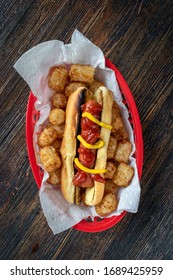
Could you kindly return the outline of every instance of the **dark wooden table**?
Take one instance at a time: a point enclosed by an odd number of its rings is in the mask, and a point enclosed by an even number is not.
[[[173,152],[173,129],[172,120],[173,114],[172,71],[172,52],[171,45],[173,36],[171,29],[173,11],[171,1],[161,0],[116,1],[110,0],[99,1],[89,0],[72,1],[38,0],[2,0],[0,5],[1,21],[1,45],[2,49],[1,72],[1,115],[0,138],[1,142],[0,157],[0,255],[1,259],[144,259],[173,259],[173,244],[172,240],[173,232]],[[78,231],[71,229],[54,236],[47,224],[40,205],[37,187],[32,174],[28,159],[25,138],[25,114],[30,89],[14,69],[13,65],[24,52],[41,42],[53,39],[57,39],[68,43],[75,28],[79,30],[88,38],[102,49],[106,57],[110,59],[118,68],[125,78],[131,89],[137,105],[142,123],[145,153],[142,179],[141,183],[142,191],[138,214],[127,214],[119,224],[106,231],[92,234]]]

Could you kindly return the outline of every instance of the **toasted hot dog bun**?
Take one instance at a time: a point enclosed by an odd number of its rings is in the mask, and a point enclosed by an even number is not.
[[[111,92],[105,87],[100,87],[95,94],[96,101],[102,104],[102,108],[101,121],[108,124],[111,124],[112,117],[112,113],[113,97]],[[111,130],[101,127],[100,136],[100,138],[105,142],[104,146],[97,151],[97,156],[95,165],[95,169],[104,169],[106,168],[107,160],[107,152],[109,140],[110,138]],[[86,189],[85,202],[87,205],[92,206],[96,205],[101,202],[102,198],[103,198],[105,185],[106,184],[95,181],[94,180],[94,185],[92,188],[88,188]]]
[[[76,157],[77,141],[77,136],[80,130],[80,124],[81,112],[80,106],[85,102],[85,98],[88,90],[84,87],[79,88],[73,93],[69,97],[66,109],[66,120],[64,134],[60,150],[62,158],[61,177],[61,189],[64,197],[68,202],[73,203],[77,203],[79,199],[79,187],[75,187],[73,184],[73,178],[75,174],[74,163],[74,158]],[[95,98],[97,102],[101,103],[103,108],[101,115],[101,121],[111,125],[113,97],[111,92],[105,87],[100,87],[95,94]],[[101,127],[100,137],[105,143],[102,148],[98,149],[96,158],[95,169],[101,169],[106,167],[107,159],[107,151],[111,130]],[[94,187],[86,189],[85,199],[85,203],[90,206],[97,205],[102,200],[104,192],[105,184],[95,181],[94,182]]]
[[[80,124],[80,111],[79,109],[81,104],[84,99],[85,101],[85,96],[88,90],[84,87],[79,87],[75,92],[70,95],[67,103],[66,112],[66,120],[65,125],[64,134],[61,146],[60,151],[62,157],[61,178],[62,178],[61,183],[61,189],[64,197],[67,201],[71,203],[75,203],[75,194],[76,188],[73,184],[74,170],[74,159],[76,155],[77,142],[77,138],[76,137],[78,132],[78,128]]]

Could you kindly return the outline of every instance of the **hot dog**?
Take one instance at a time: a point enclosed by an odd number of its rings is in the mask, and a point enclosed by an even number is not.
[[[60,150],[62,163],[61,168],[61,188],[64,198],[71,203],[79,204],[82,196],[84,197],[84,202],[86,205],[93,206],[99,204],[103,198],[105,187],[105,182],[104,175],[106,172],[107,156],[107,152],[111,131],[113,98],[112,94],[106,87],[102,86],[92,95],[88,94],[88,89],[84,87],[78,88],[75,92],[71,94],[68,100],[66,110],[66,117],[64,133]]]
[[[121,111],[117,103],[113,99],[112,92],[102,83],[94,79],[94,68],[88,65],[71,65],[69,74],[64,67],[56,67],[51,70],[48,79],[48,84],[55,92],[52,97],[52,108],[50,112],[48,122],[44,128],[38,135],[38,140],[40,161],[49,175],[47,183],[60,186],[64,197],[68,202],[78,204],[84,203],[87,206],[95,206],[96,213],[100,216],[106,216],[116,210],[118,205],[118,190],[129,185],[134,175],[134,169],[129,163],[129,156],[132,151],[132,147],[121,115]]]

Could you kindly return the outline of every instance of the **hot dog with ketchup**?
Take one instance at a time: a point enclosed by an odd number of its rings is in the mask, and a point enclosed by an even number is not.
[[[111,128],[113,97],[111,92],[105,87],[101,87],[93,94],[88,94],[87,88],[81,87],[71,94],[68,101],[66,109],[66,118],[64,134],[60,151],[62,157],[61,176],[61,188],[64,198],[71,203],[79,204],[82,196],[84,197],[84,201],[86,205],[93,206],[101,202],[104,194],[105,184],[104,174],[106,173],[107,155],[107,150],[111,132]]]

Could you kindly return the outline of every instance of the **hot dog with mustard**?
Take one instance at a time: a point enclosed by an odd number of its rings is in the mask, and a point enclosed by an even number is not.
[[[79,204],[82,196],[84,199],[84,204],[91,206],[96,205],[102,201],[105,187],[105,183],[104,174],[106,173],[107,155],[107,150],[111,132],[111,128],[113,97],[110,90],[103,86],[98,89],[93,95],[88,94],[88,89],[84,87],[79,88],[75,92],[71,94],[67,102],[65,128],[60,151],[62,160],[61,173],[61,188],[64,198],[69,202]]]

